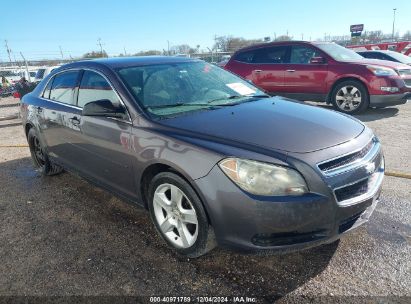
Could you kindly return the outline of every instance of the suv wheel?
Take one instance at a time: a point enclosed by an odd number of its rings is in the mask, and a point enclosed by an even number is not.
[[[363,84],[357,81],[352,81],[344,81],[337,85],[333,90],[331,95],[332,103],[335,109],[342,112],[349,114],[358,114],[364,111],[368,108],[369,104],[369,96],[367,91]]]
[[[61,173],[64,170],[60,166],[53,164],[49,159],[42,146],[38,136],[34,128],[31,128],[28,133],[27,137],[30,150],[31,154],[35,167],[39,169],[42,175],[46,175],[49,176]]]
[[[149,200],[148,205],[151,217],[158,232],[167,243],[180,254],[190,257],[198,257],[206,253],[215,247],[214,234],[212,228],[209,224],[204,208],[199,198],[193,189],[186,181],[176,174],[169,172],[164,172],[155,176],[151,182],[149,188],[148,198]]]

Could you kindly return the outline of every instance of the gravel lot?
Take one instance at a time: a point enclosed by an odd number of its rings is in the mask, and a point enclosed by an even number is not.
[[[411,296],[411,180],[389,177],[385,178],[381,200],[369,223],[346,236],[338,243],[287,255],[262,256],[244,255],[220,249],[215,250],[205,257],[193,260],[179,257],[169,250],[157,236],[146,211],[133,207],[78,178],[66,173],[53,177],[42,177],[33,169],[27,148],[5,146],[26,144],[22,128],[18,119],[0,120],[0,296],[134,296],[138,295],[155,296],[256,296],[259,302],[272,302],[280,297],[280,302],[304,302],[320,296],[331,296],[342,303],[375,300],[380,297],[383,302],[411,300],[394,296]],[[404,106],[370,111],[365,115],[358,116],[379,135],[385,150],[387,170],[411,173],[411,103]],[[16,113],[17,108],[11,105],[14,101],[9,98],[0,100],[0,117]],[[326,304],[331,298],[321,298]]]

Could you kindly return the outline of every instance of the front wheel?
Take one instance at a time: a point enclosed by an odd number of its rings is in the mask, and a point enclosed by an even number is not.
[[[148,205],[151,217],[158,232],[167,243],[180,254],[190,257],[198,257],[213,249],[215,246],[214,234],[212,228],[209,224],[204,208],[198,196],[190,185],[182,178],[176,174],[169,172],[164,172],[156,175],[150,183],[148,197]]]
[[[369,106],[369,96],[367,91],[364,85],[358,81],[354,81],[348,80],[340,83],[334,88],[331,94],[331,101],[335,109],[342,112],[349,114],[358,114],[364,112]]]
[[[33,162],[36,168],[38,168],[42,175],[46,175],[48,176],[58,174],[64,170],[59,166],[52,163],[49,159],[47,154],[44,149],[34,128],[31,128],[28,133],[27,138]]]

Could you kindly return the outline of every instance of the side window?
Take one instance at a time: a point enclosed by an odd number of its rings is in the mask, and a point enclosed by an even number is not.
[[[295,64],[309,64],[311,59],[311,58],[321,56],[319,52],[312,48],[304,46],[300,46],[298,45],[296,46],[292,46],[290,59],[290,63]]]
[[[238,61],[246,63],[252,63],[255,53],[254,51],[246,51],[241,53],[240,53],[236,55],[235,60]]]
[[[54,78],[53,78],[48,81],[50,82],[48,82],[46,87],[43,92],[42,97],[48,99],[50,99],[50,94],[51,88]]]
[[[50,94],[50,99],[53,100],[68,104],[75,105],[74,97],[74,90],[76,86],[79,73],[79,71],[67,71],[69,72],[64,72],[56,75],[52,83]]]
[[[381,58],[382,60],[386,60],[390,61],[399,62],[399,61],[392,57],[386,54],[381,54]]]
[[[287,50],[287,46],[279,46],[277,47],[262,48],[257,50],[256,51],[253,60],[254,63],[277,64],[287,63],[286,62]]]
[[[84,71],[84,73],[80,85],[77,103],[78,107],[84,107],[84,105],[92,101],[103,100],[108,100],[114,105],[120,107],[121,103],[116,94],[111,87],[104,77],[97,73],[92,71]]]

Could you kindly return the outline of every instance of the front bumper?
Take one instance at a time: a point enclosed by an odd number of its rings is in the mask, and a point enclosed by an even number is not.
[[[329,148],[340,153],[347,151],[356,151],[364,156],[350,165],[343,165],[340,170],[332,170],[324,171],[314,167],[318,159],[323,159],[334,162],[327,151],[314,152],[313,155],[305,155],[307,163],[299,161],[295,162],[290,154],[289,160],[305,177],[311,192],[301,196],[292,196],[270,197],[253,195],[245,192],[235,185],[222,171],[217,165],[205,177],[195,180],[197,190],[201,195],[215,233],[218,245],[245,250],[255,250],[290,251],[307,248],[335,241],[345,233],[366,222],[377,205],[384,173],[384,160],[379,142],[374,138],[370,139],[370,132],[366,131],[353,142],[358,142],[354,148],[351,142],[335,147]],[[370,152],[362,154],[364,149]],[[364,182],[368,185],[363,189]]]
[[[407,99],[411,101],[411,92],[407,92],[405,93],[397,94],[377,95],[370,95],[370,106],[380,108],[390,106],[399,105],[407,103]]]
[[[205,197],[206,207],[209,216],[219,245],[241,250],[265,250],[290,251],[303,249],[335,241],[343,234],[364,223],[368,220],[376,205],[380,194],[381,183],[377,187],[372,197],[360,202],[347,206],[339,206],[332,196],[311,193],[298,197],[264,197],[251,195],[241,190],[228,179],[217,165],[206,177],[196,180],[196,184]]]

